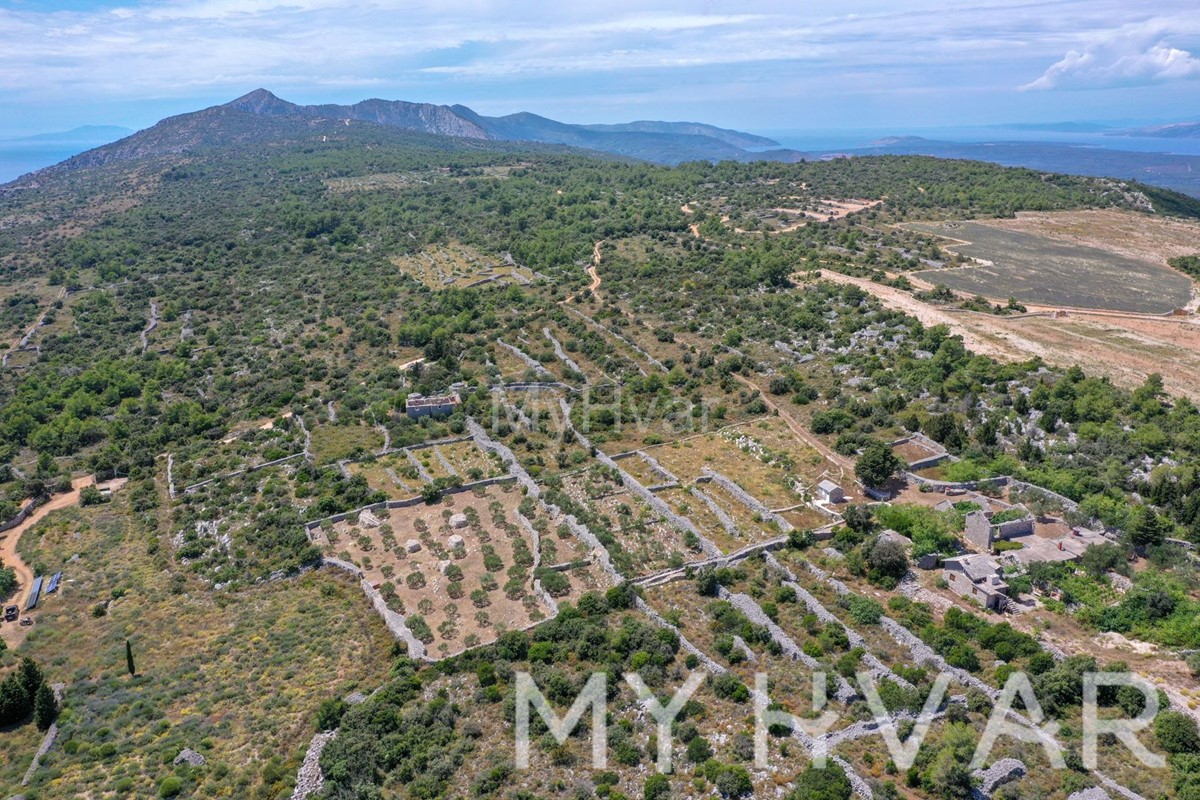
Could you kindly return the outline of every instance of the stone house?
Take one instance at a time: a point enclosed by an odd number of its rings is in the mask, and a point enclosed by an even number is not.
[[[944,576],[951,590],[960,596],[968,598],[991,610],[1001,611],[1006,608],[1008,601],[1008,585],[1003,581],[998,563],[990,556],[982,554],[975,554],[943,559]]]

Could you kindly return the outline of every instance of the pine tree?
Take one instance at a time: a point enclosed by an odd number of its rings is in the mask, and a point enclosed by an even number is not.
[[[132,648],[130,640],[126,639],[126,653],[127,667],[128,671],[131,676],[136,676],[136,672]]]
[[[58,706],[53,689],[44,681],[39,688],[35,697],[33,707],[34,719],[39,730],[47,730],[57,717],[58,711]]]

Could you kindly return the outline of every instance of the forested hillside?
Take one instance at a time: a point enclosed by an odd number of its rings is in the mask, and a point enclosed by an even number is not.
[[[727,586],[800,640],[806,658],[850,677],[861,658],[879,652],[890,710],[918,709],[934,677],[878,626],[888,616],[967,674],[965,702],[939,719],[933,749],[905,774],[848,737],[828,796],[848,797],[851,778],[881,796],[964,797],[971,789],[965,762],[1007,660],[1040,673],[1040,686],[1061,689],[1055,717],[1077,723],[1079,661],[1058,661],[1031,636],[904,598],[872,558],[874,521],[848,514],[830,557],[801,532],[829,522],[805,504],[822,475],[853,488],[853,460],[876,444],[922,431],[954,455],[952,481],[1011,475],[1069,499],[1075,522],[1108,528],[1120,549],[1100,575],[1138,551],[1145,558],[1124,593],[1093,601],[1066,568],[1027,579],[1075,589],[1057,611],[1086,635],[1112,631],[1182,651],[1200,647],[1197,576],[1181,542],[1200,542],[1200,411],[1149,375],[1136,391],[1034,358],[1010,364],[972,353],[948,331],[886,308],[861,289],[820,280],[819,269],[881,278],[941,255],[935,240],[896,222],[1094,208],[1200,220],[1200,201],[1140,185],[920,157],[871,157],[808,163],[688,163],[672,168],[545,147],[419,135],[372,125],[252,117],[228,110],[182,132],[168,126],[117,162],[91,156],[0,188],[0,519],[11,519],[27,500],[66,495],[74,478],[129,479],[111,498],[95,495],[24,534],[18,550],[39,574],[63,570],[80,579],[20,645],[66,686],[59,742],[26,796],[290,797],[311,728],[343,727],[320,760],[328,798],[744,795],[807,790],[804,749],[773,739],[786,770],[754,773],[745,723],[750,659],[791,670],[778,696],[807,697],[807,674],[762,621],[724,600]],[[690,706],[674,775],[647,779],[656,745],[629,692],[620,695],[614,764],[606,773],[583,769],[586,742],[538,743],[539,777],[514,772],[507,750],[514,668],[531,668],[560,712],[589,669],[638,672],[659,693],[701,661],[681,644],[680,631],[720,660],[704,703]],[[629,581],[769,539],[785,551],[700,580],[635,590]],[[355,583],[313,567],[328,559],[354,562],[421,645],[391,645]],[[1150,797],[1192,797],[1195,764],[1141,773],[1112,759],[1105,769]],[[965,510],[942,515],[898,511],[890,524],[916,541],[954,543]],[[812,576],[804,559],[889,594],[855,604]],[[410,396],[456,392],[462,400],[447,416],[412,418]],[[1078,768],[1060,785],[1031,774],[1036,796],[1063,798],[1098,781]],[[0,768],[0,783],[14,792],[34,747],[26,733]],[[118,681],[128,638],[147,656],[144,675]],[[834,610],[827,619],[799,609],[796,581]],[[171,764],[180,747],[204,743],[208,766]],[[749,513],[722,476],[767,501]],[[242,634],[266,660],[261,668],[235,654]],[[631,489],[622,470],[662,493],[659,504]],[[480,534],[478,571],[466,546],[442,539]],[[418,497],[427,505],[385,507],[375,519],[359,510]],[[320,616],[317,622],[288,602],[289,585]],[[342,695],[384,686],[371,700],[345,705]],[[238,681],[254,684],[260,704],[244,704]],[[302,686],[271,699],[267,680]],[[861,628],[867,643],[852,645],[843,629]],[[179,663],[192,635],[204,650]]]

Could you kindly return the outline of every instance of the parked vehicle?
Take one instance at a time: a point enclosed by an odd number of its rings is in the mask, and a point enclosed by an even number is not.
[[[10,605],[5,608],[4,615],[5,621],[16,621],[19,615],[19,607],[16,605]]]

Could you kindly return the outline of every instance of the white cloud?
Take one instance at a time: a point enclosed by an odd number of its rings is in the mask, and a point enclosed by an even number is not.
[[[1127,26],[1094,38],[1081,49],[1072,49],[1060,60],[1049,67],[1039,78],[1020,87],[1024,91],[1061,89],[1072,90],[1101,89],[1153,84],[1182,79],[1200,77],[1200,59],[1188,51],[1172,46],[1166,39],[1167,35],[1194,32],[1195,22],[1174,25],[1161,20],[1153,20],[1145,24]]]
[[[1185,51],[1200,24],[1191,0],[1154,0],[1155,11],[1142,11],[1127,0],[973,0],[950,5],[931,0],[808,0],[800,14],[794,0],[759,0],[747,14],[738,3],[688,0],[609,0],[574,3],[557,0],[345,0],[124,0],[120,8],[49,11],[31,4],[0,4],[0,123],[27,108],[80,103],[133,103],[149,98],[177,101],[173,109],[201,96],[207,102],[263,86],[297,102],[360,99],[362,86],[385,98],[458,102],[473,96],[496,111],[595,104],[606,98],[644,98],[644,114],[657,112],[665,95],[706,110],[708,97],[769,116],[789,99],[797,110],[824,96],[857,125],[863,108],[887,110],[923,93],[940,98],[905,110],[908,117],[958,108],[955,102],[971,92],[1032,103],[1012,88],[1058,60],[1031,88],[1077,82],[1097,71],[1156,80],[1191,74],[1197,60]],[[1113,25],[1131,26],[1137,46],[1121,45]],[[548,103],[529,104],[539,93]]]

